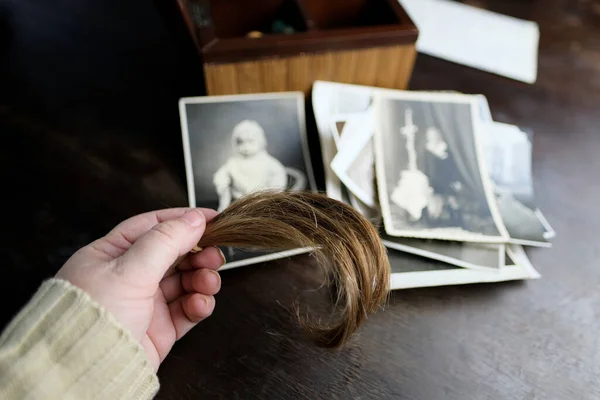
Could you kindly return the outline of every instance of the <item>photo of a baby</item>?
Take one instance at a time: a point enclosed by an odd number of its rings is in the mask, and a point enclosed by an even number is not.
[[[254,120],[244,120],[236,125],[233,130],[232,137],[233,154],[224,165],[220,167],[214,176],[213,182],[219,197],[219,204],[218,211],[222,211],[234,201],[247,194],[263,189],[272,189],[301,191],[306,189],[307,180],[305,173],[298,169],[284,166],[279,160],[268,153],[267,142],[263,128]],[[290,188],[288,175],[295,181]]]
[[[180,110],[188,190],[189,205],[193,207],[206,207],[222,211],[242,196],[261,190],[285,190],[294,191],[315,190],[315,186],[306,137],[304,114],[304,95],[299,92],[282,93],[184,98],[180,100]],[[227,261],[225,269],[288,256],[300,251],[280,253],[250,252],[229,248],[223,248]]]

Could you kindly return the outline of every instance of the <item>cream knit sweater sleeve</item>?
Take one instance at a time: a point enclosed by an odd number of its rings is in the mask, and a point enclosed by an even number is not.
[[[83,291],[63,280],[52,279],[45,282],[32,299],[7,327],[0,337],[0,399],[10,400],[18,399],[149,399],[155,396],[159,386],[157,378],[141,346],[116,320],[112,315],[97,304]]]

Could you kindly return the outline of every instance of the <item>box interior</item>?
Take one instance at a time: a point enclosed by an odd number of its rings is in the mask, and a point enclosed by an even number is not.
[[[400,24],[400,20],[388,0],[300,0],[303,5],[310,22],[314,29],[327,29],[348,28]]]
[[[277,20],[293,28],[295,33],[324,30],[369,27],[387,25],[397,25],[402,22],[400,17],[390,2],[398,0],[252,0],[212,0],[210,4],[210,12],[213,24],[215,37],[221,39],[246,37],[251,31],[258,31],[267,36],[281,33],[272,31],[272,23]]]
[[[297,32],[303,32],[307,30],[306,21],[299,4],[297,0],[260,0],[256,1],[240,0],[216,0],[211,3],[211,11],[215,32],[215,36],[222,39],[238,37],[245,37],[249,32],[258,31],[265,34],[270,32],[273,21],[279,20],[292,27]]]

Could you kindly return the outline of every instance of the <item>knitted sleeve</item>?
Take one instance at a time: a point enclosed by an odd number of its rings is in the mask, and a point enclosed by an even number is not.
[[[19,399],[151,399],[158,390],[158,380],[140,344],[116,320],[112,315],[96,303],[82,290],[63,280],[52,279],[45,282],[31,300],[10,323],[0,337],[0,398],[8,400]]]

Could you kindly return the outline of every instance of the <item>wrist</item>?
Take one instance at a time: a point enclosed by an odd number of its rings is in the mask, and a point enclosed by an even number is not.
[[[0,395],[3,389],[25,391],[29,397],[51,398],[59,397],[89,398],[93,396],[110,397],[150,398],[158,389],[158,380],[143,349],[137,340],[117,322],[115,318],[81,289],[62,279],[50,279],[44,283],[33,298],[6,329],[0,338],[0,346],[14,351],[3,352],[4,356],[0,356],[0,363],[9,365],[0,376]],[[20,373],[27,367],[27,374]],[[10,359],[12,353],[16,359]]]

